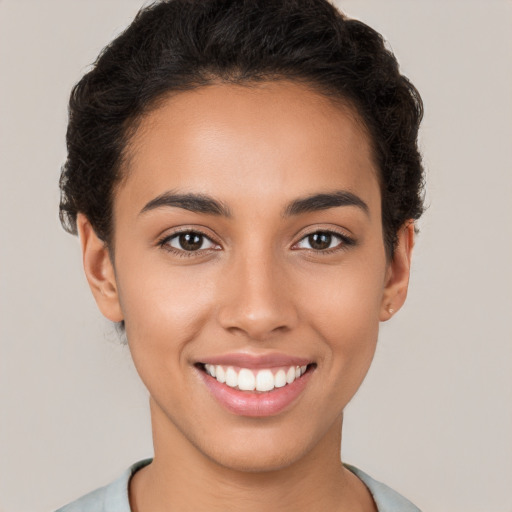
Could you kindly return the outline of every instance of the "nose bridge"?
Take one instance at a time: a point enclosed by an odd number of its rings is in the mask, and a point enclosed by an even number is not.
[[[260,340],[268,338],[273,332],[290,330],[294,325],[297,318],[293,301],[289,289],[286,285],[285,272],[283,268],[283,263],[268,244],[254,244],[249,244],[244,248],[239,248],[229,265],[230,269],[225,277],[227,283],[226,292],[219,313],[219,321],[224,328],[232,332],[242,332],[251,339]]]

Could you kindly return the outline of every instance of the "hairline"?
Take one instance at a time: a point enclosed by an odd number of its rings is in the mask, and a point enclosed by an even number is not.
[[[112,187],[110,200],[112,217],[108,239],[104,241],[108,249],[114,254],[115,211],[114,207],[118,191],[122,188],[130,175],[130,169],[137,146],[134,142],[140,133],[145,119],[171,99],[183,93],[196,91],[212,86],[237,86],[245,88],[256,88],[264,84],[275,83],[290,83],[300,86],[321,98],[328,101],[332,107],[340,110],[351,118],[368,143],[372,168],[379,186],[381,205],[381,220],[383,236],[386,249],[386,254],[392,257],[394,252],[392,247],[387,247],[383,213],[383,178],[377,154],[377,143],[357,105],[355,100],[313,79],[299,75],[295,76],[274,73],[246,78],[231,79],[229,75],[223,76],[211,73],[204,81],[193,83],[185,88],[176,89],[170,88],[156,95],[147,102],[140,111],[125,120],[122,139],[123,144],[116,167],[117,178]]]

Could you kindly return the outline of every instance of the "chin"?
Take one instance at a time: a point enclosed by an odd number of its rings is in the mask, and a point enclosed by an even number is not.
[[[234,453],[211,454],[210,459],[219,465],[229,470],[244,473],[267,473],[282,470],[293,465],[294,463],[302,458],[304,454],[294,452],[279,450],[249,450],[245,451],[238,449]]]
[[[252,432],[245,431],[237,432],[231,432],[223,438],[211,439],[202,438],[202,443],[195,446],[213,462],[229,470],[246,473],[263,473],[281,470],[291,466],[305,456],[313,447],[314,436],[308,435],[304,432],[300,435],[282,427],[277,431],[260,426]]]

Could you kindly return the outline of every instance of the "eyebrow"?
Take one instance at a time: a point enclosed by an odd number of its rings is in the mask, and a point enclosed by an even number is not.
[[[168,191],[158,196],[146,204],[141,211],[140,214],[162,207],[176,207],[191,211],[196,213],[200,213],[231,218],[232,214],[228,206],[221,202],[205,194],[189,193],[176,193],[172,191]],[[350,206],[354,206],[360,209],[369,216],[369,210],[368,205],[358,196],[348,191],[342,190],[326,193],[319,193],[294,200],[286,206],[283,212],[283,217],[289,217],[311,212],[319,211],[337,207]]]
[[[285,208],[284,215],[286,217],[312,212],[338,207],[347,206],[354,206],[362,210],[369,216],[369,207],[360,197],[348,191],[340,190],[335,192],[314,194],[306,197],[297,199],[293,201]]]
[[[174,193],[170,191],[162,194],[147,203],[141,211],[140,215],[148,211],[163,207],[177,207],[194,212],[226,217],[230,218],[232,216],[228,206],[204,194],[188,193]]]

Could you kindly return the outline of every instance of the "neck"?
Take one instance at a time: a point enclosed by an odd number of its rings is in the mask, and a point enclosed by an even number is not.
[[[167,419],[162,411],[151,400],[151,407],[155,456],[152,463],[136,473],[130,483],[130,501],[133,512],[161,512],[194,510],[225,511],[227,502],[230,510],[259,511],[267,507],[271,510],[290,511],[310,510],[373,511],[373,502],[363,484],[342,465],[340,456],[341,444],[342,416],[340,416],[316,446],[299,460],[281,468],[268,471],[241,471],[218,464],[200,451]]]

